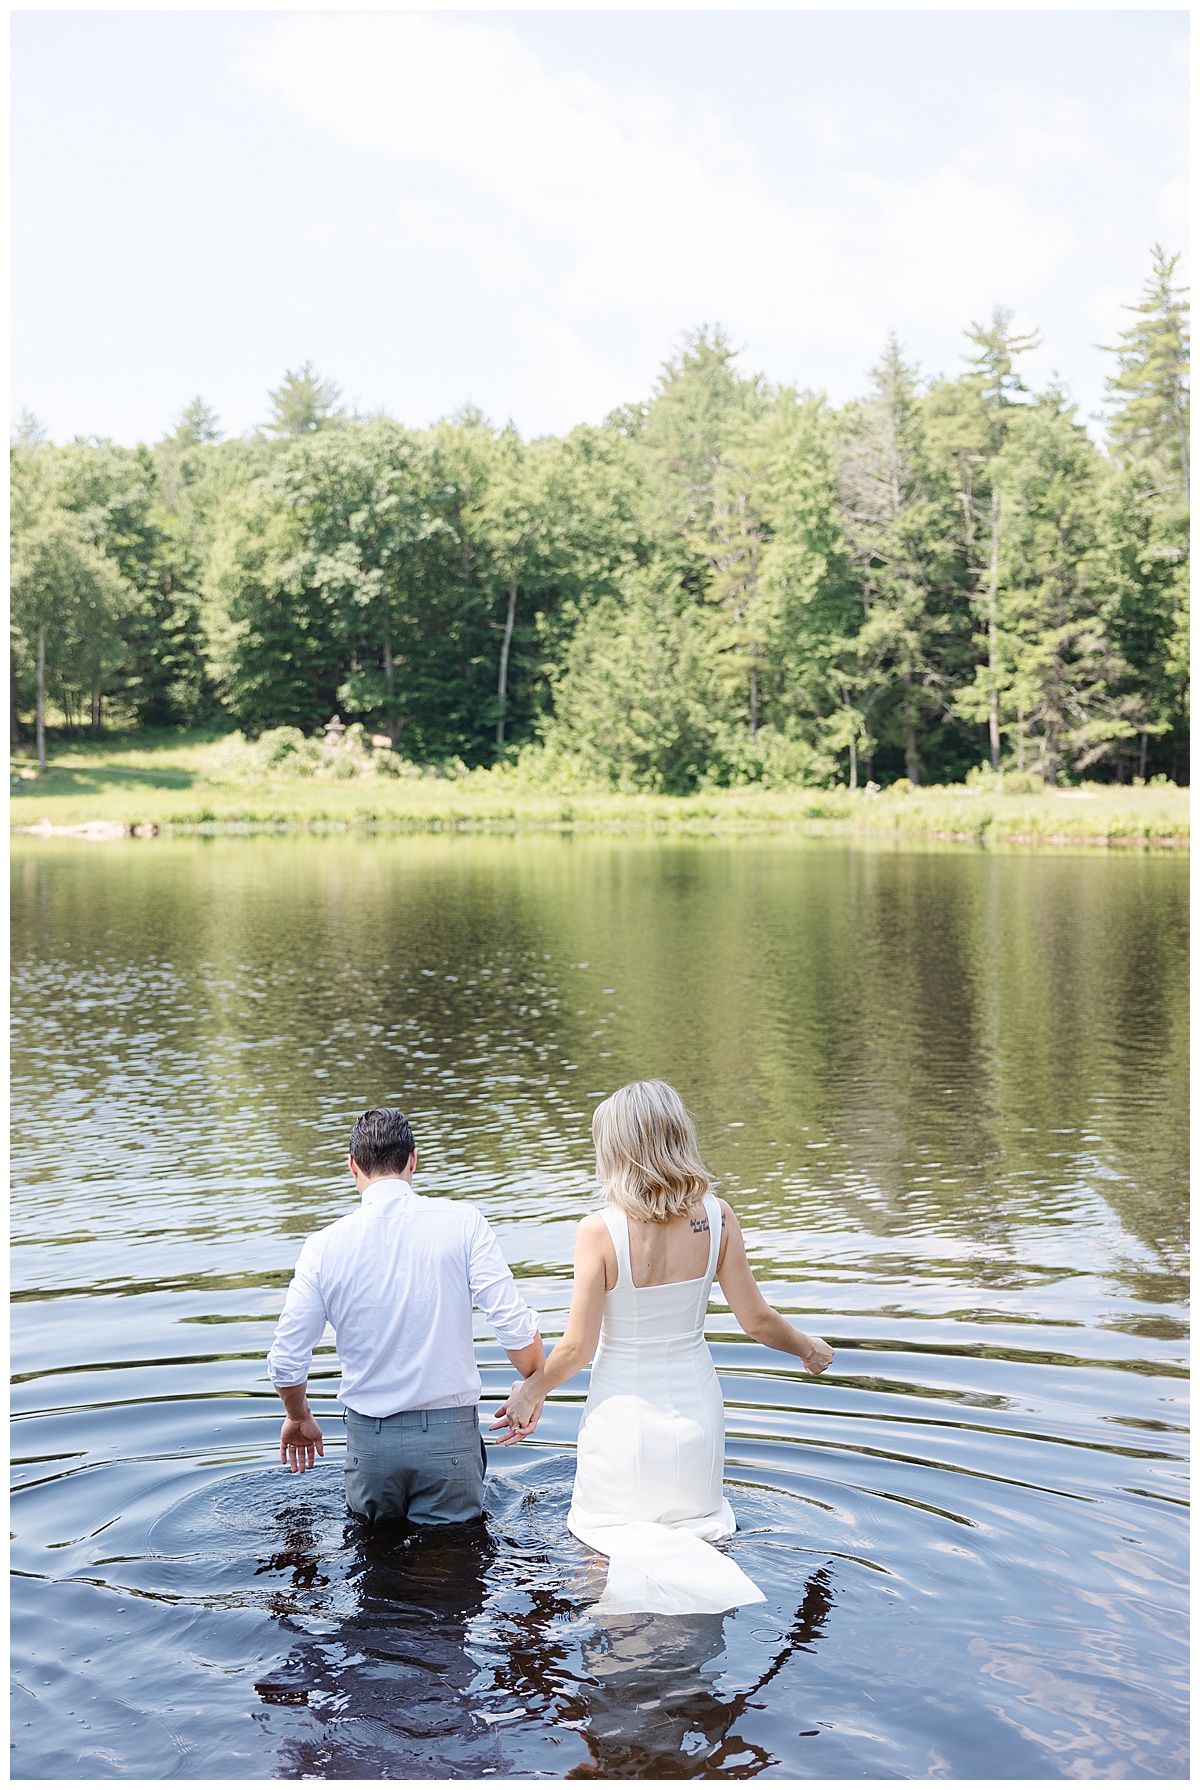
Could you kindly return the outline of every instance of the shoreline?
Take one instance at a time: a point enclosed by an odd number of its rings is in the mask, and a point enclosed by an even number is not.
[[[1099,816],[1066,828],[1057,817],[981,809],[968,826],[932,813],[873,815],[752,814],[741,804],[735,813],[685,812],[580,813],[577,804],[549,803],[550,812],[463,812],[459,804],[447,804],[445,811],[288,814],[238,811],[165,816],[155,819],[115,818],[15,820],[10,830],[14,838],[114,841],[139,838],[439,835],[563,836],[782,837],[860,840],[879,843],[969,845],[979,849],[1024,848],[1109,850],[1189,853],[1191,836],[1185,825],[1163,826],[1163,816],[1112,815],[1101,826]]]
[[[675,796],[536,781],[507,766],[448,775],[407,765],[391,772],[352,761],[307,777],[246,764],[247,748],[235,739],[163,734],[80,744],[55,753],[41,773],[27,753],[13,755],[10,771],[10,829],[16,837],[97,841],[134,837],[359,834],[529,834],[722,837],[783,836],[998,847],[1176,852],[1190,850],[1190,791],[1167,784],[1132,786],[1095,784],[1050,790],[1025,777],[917,787],[904,780],[883,789],[741,786]]]

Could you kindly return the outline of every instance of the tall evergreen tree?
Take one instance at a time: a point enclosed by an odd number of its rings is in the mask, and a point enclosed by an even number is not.
[[[973,324],[966,334],[976,344],[977,354],[967,357],[987,424],[992,454],[997,454],[1004,445],[1009,412],[1028,391],[1015,367],[1016,358],[1041,344],[1036,331],[1021,335],[1012,329],[1013,311],[997,305],[988,326]],[[990,548],[987,578],[986,619],[988,657],[988,727],[993,772],[1000,768],[998,606],[999,597],[1000,493],[994,475],[991,482],[989,542]]]
[[[857,642],[855,681],[864,722],[878,739],[895,742],[903,752],[904,774],[915,784],[922,780],[921,742],[933,717],[942,718],[947,708],[946,690],[956,666],[953,645],[958,576],[956,521],[952,486],[928,453],[916,368],[907,365],[893,336],[872,374],[872,393],[865,403],[848,407],[844,421],[845,446],[840,479],[843,528],[858,574],[863,616]]]
[[[310,362],[306,361],[300,368],[287,370],[281,385],[268,393],[271,403],[271,414],[265,426],[268,433],[286,437],[310,434],[341,420],[344,414],[339,406],[341,391],[333,381],[321,379]]]
[[[1187,290],[1174,282],[1180,254],[1168,256],[1159,244],[1152,249],[1152,270],[1139,303],[1125,307],[1137,320],[1121,334],[1117,346],[1106,351],[1115,354],[1119,370],[1106,382],[1110,402],[1114,407],[1109,424],[1109,439],[1114,456],[1124,463],[1149,460],[1178,474],[1186,491],[1189,474],[1190,376],[1190,344]]]
[[[1129,667],[1129,687],[1138,693],[1142,720],[1135,743],[1115,755],[1118,769],[1144,778],[1152,764],[1177,776],[1185,764],[1188,717],[1189,489],[1188,485],[1190,402],[1189,317],[1186,291],[1174,282],[1179,255],[1168,256],[1157,244],[1152,253],[1152,268],[1141,302],[1128,308],[1136,320],[1114,349],[1118,371],[1107,381],[1110,403],[1109,448],[1120,469],[1108,492],[1105,517],[1108,566],[1113,595],[1111,629],[1113,640]]]

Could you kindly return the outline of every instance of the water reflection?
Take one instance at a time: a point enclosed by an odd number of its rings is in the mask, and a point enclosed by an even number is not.
[[[727,1647],[727,1616],[598,1616],[546,1586],[529,1586],[523,1610],[510,1614],[511,1645],[489,1675],[474,1626],[496,1594],[495,1540],[485,1522],[434,1532],[348,1519],[343,1534],[343,1583],[353,1606],[334,1620],[302,1613],[323,1607],[306,1594],[328,1585],[328,1540],[310,1510],[291,1505],[277,1514],[281,1545],[255,1571],[287,1578],[268,1601],[272,1614],[296,1633],[286,1657],[253,1687],[265,1706],[306,1711],[306,1731],[286,1735],[277,1755],[277,1774],[287,1777],[480,1776],[509,1770],[505,1724],[527,1720],[534,1708],[552,1712],[556,1728],[576,1731],[589,1756],[564,1771],[565,1778],[753,1776],[779,1762],[766,1747],[738,1733],[738,1723],[799,1649],[811,1650],[821,1637],[833,1603],[831,1570],[823,1566],[808,1577],[794,1618],[751,1682],[737,1691],[720,1683]],[[563,1626],[581,1636],[577,1651],[559,1644]]]
[[[17,1776],[908,1776],[1185,1775],[1187,865],[1149,857],[879,850],[767,840],[345,839],[18,843],[13,853],[14,1189],[14,1661],[25,1703],[14,1733]],[[597,1625],[590,1613],[604,1575],[565,1531],[582,1386],[554,1397],[532,1448],[492,1461],[487,1538],[417,1547],[345,1526],[332,1349],[319,1353],[312,1387],[331,1455],[300,1491],[275,1465],[279,1415],[262,1362],[301,1237],[348,1209],[343,1140],[357,1110],[395,1098],[418,1118],[424,1191],[472,1199],[486,1211],[551,1334],[568,1298],[574,1222],[591,1202],[588,1117],[598,1095],[641,1073],[665,1074],[685,1091],[772,1299],[839,1348],[834,1371],[815,1383],[743,1338],[717,1302],[709,1334],[726,1395],[736,1554],[769,1601],[718,1623]],[[501,1396],[508,1365],[483,1333],[477,1341],[487,1396]]]
[[[591,1761],[566,1773],[569,1778],[683,1778],[719,1775],[737,1778],[755,1776],[778,1761],[764,1747],[737,1734],[736,1725],[753,1701],[769,1686],[796,1649],[812,1647],[822,1632],[832,1604],[830,1571],[825,1567],[812,1574],[784,1644],[748,1690],[722,1695],[717,1689],[717,1660],[724,1650],[726,1618],[720,1615],[607,1617],[600,1622],[598,1638],[582,1650],[588,1680],[580,1686],[577,1702]],[[796,1738],[816,1738],[815,1729]]]
[[[342,1543],[351,1555],[346,1582],[354,1601],[354,1610],[336,1622],[320,1621],[318,1634],[298,1636],[284,1662],[254,1687],[266,1705],[304,1706],[312,1715],[311,1732],[287,1735],[278,1752],[278,1773],[287,1777],[434,1777],[498,1771],[503,1763],[495,1738],[483,1727],[467,1693],[479,1671],[468,1649],[469,1628],[487,1601],[490,1545],[485,1524],[418,1534],[401,1525],[349,1523]],[[321,1580],[322,1545],[301,1507],[281,1514],[285,1545],[259,1570],[275,1572],[286,1565],[294,1589],[306,1591]],[[275,1612],[293,1622],[290,1597],[282,1597]]]

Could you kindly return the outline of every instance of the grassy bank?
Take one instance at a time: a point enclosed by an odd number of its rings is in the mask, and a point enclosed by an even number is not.
[[[965,840],[988,844],[1084,845],[1186,848],[1190,839],[1187,790],[1102,786],[1019,794],[961,787],[852,793],[846,790],[744,788],[677,797],[580,790],[564,793],[521,780],[510,771],[476,771],[461,777],[389,776],[377,771],[343,777],[250,773],[227,739],[144,735],[57,748],[43,774],[29,755],[12,759],[11,825],[16,828],[107,823],[108,828],[217,832],[250,829],[372,828],[415,831],[512,829],[837,834]]]

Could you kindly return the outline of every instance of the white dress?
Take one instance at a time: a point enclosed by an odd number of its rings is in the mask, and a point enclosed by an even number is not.
[[[711,1194],[703,1201],[711,1232],[707,1271],[699,1278],[640,1288],[632,1280],[627,1217],[613,1205],[603,1211],[619,1263],[617,1283],[605,1298],[600,1338],[578,1441],[577,1469],[568,1527],[581,1541],[609,1556],[608,1584],[596,1609],[606,1612],[713,1613],[764,1599],[764,1595],[736,1564],[708,1544],[734,1533],[737,1523],[723,1491],[724,1421],[722,1395],[704,1334],[704,1321],[722,1239],[719,1201]]]

